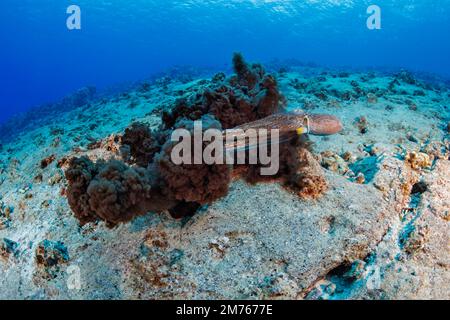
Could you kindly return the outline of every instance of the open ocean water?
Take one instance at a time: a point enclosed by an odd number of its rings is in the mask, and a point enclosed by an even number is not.
[[[56,101],[84,86],[95,86],[99,90],[120,83],[144,79],[154,74],[179,65],[220,69],[229,64],[231,53],[241,51],[249,60],[263,62],[288,59],[328,66],[383,68],[403,68],[450,77],[450,42],[448,38],[450,30],[450,0],[294,0],[107,0],[20,0],[2,0],[0,6],[0,122],[4,122],[12,116],[36,106]],[[368,10],[373,4],[379,8],[379,28],[369,29],[367,23],[376,11]],[[67,23],[76,29],[70,30]],[[79,11],[73,11],[73,4]]]

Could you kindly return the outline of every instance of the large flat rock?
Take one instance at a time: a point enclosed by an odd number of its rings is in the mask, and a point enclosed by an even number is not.
[[[195,298],[270,298],[278,297],[291,298],[301,297],[312,284],[340,265],[347,265],[358,259],[364,259],[382,239],[389,226],[392,214],[381,193],[368,186],[355,184],[333,174],[328,174],[331,189],[324,197],[316,201],[302,200],[277,185],[269,184],[250,187],[242,182],[235,183],[226,199],[213,205],[187,223],[183,228],[158,228],[158,232],[150,231],[149,235],[158,241],[147,240],[151,256],[139,262],[143,266],[135,270],[164,270],[160,285],[145,292],[150,297],[158,297],[168,285],[178,287],[170,292],[172,298],[190,297]],[[161,266],[162,256],[175,252],[183,252],[174,271],[169,265]],[[135,274],[132,279],[140,279],[142,275]]]

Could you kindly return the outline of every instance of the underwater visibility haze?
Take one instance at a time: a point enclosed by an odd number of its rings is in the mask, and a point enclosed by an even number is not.
[[[0,13],[0,299],[151,300],[273,300],[349,300],[450,299],[450,0],[52,0],[1,0]]]
[[[400,67],[450,76],[450,45],[448,39],[450,28],[450,0],[429,1],[425,0],[333,0],[315,1],[215,0],[199,1],[167,0],[105,1],[3,0],[0,5],[0,29],[1,41],[0,62],[1,78],[0,95],[1,123],[13,115],[38,105],[56,101],[84,86],[90,85],[102,88],[126,81],[136,81],[178,65],[221,68],[229,62],[230,55],[236,51],[242,52],[252,60],[266,62],[275,59],[291,59],[323,65],[361,67]],[[78,5],[81,10],[81,30],[68,30],[66,26],[66,9],[71,5]],[[366,25],[367,9],[371,4],[381,7],[381,30],[369,30]]]

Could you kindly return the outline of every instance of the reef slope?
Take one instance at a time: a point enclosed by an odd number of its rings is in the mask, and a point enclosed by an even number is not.
[[[120,157],[116,139],[132,122],[139,121],[157,129],[162,115],[181,97],[191,97],[211,81],[183,76],[163,78],[111,98],[95,101],[58,115],[58,121],[23,132],[13,141],[3,145],[0,154],[0,288],[0,299],[105,299],[184,298],[207,299],[219,298],[352,299],[450,299],[450,160],[449,132],[450,128],[450,90],[442,84],[421,80],[406,72],[391,74],[368,72],[350,72],[303,66],[275,67],[275,74],[289,111],[299,109],[306,112],[332,114],[342,119],[345,130],[338,135],[330,137],[310,137],[314,143],[313,152],[322,166],[329,185],[328,191],[318,200],[304,200],[278,184],[270,183],[251,186],[240,180],[232,183],[227,196],[202,209],[191,219],[175,220],[166,215],[150,213],[111,230],[103,223],[80,226],[69,208],[65,194],[67,185],[62,168],[69,157],[89,156],[91,160]]]

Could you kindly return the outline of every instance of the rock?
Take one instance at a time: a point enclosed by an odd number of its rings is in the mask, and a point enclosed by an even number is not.
[[[120,143],[119,145],[120,137],[118,136],[113,134],[103,141],[102,142],[101,147],[107,151],[117,154],[119,154],[120,148]]]
[[[11,255],[15,256],[19,253],[18,248],[19,248],[19,244],[9,239],[5,238],[4,238],[2,242],[0,244],[0,258],[5,259],[3,260],[8,260]]]
[[[413,75],[413,74],[408,71],[402,71],[396,75],[396,79],[410,85],[415,85],[417,82]]]
[[[368,121],[366,117],[362,116],[356,119],[356,126],[357,126],[360,133],[362,134],[366,134],[368,131]]]
[[[419,143],[419,141],[413,134],[409,132],[408,134],[407,132],[407,139],[412,142],[417,143]]]
[[[365,262],[361,260],[356,260],[351,266],[351,267],[343,276],[343,278],[348,280],[351,281],[355,281],[361,279],[364,275],[365,270],[366,262]]]
[[[0,230],[3,230],[10,227],[11,225],[11,221],[8,219],[2,216],[0,216]]]
[[[391,157],[388,157],[381,159],[378,165],[379,170],[376,173],[373,179],[373,183],[376,188],[381,191],[387,196],[391,197],[395,197],[395,202],[396,210],[399,212],[408,205],[410,198],[410,194],[411,186],[418,180],[417,173],[410,168],[405,162],[399,159]],[[392,193],[396,192],[396,190],[401,191],[393,195]]]
[[[330,281],[326,280],[322,280],[317,283],[316,283],[314,287],[308,294],[305,298],[307,300],[326,300],[330,299],[333,294],[335,293],[336,289],[336,285]]]
[[[358,186],[333,173],[325,173],[331,191],[315,201],[298,200],[297,195],[286,193],[280,186],[268,184],[249,186],[241,182],[236,182],[227,198],[210,206],[205,214],[195,215],[183,229],[183,240],[181,247],[176,233],[167,233],[168,248],[177,246],[185,252],[183,266],[186,271],[185,276],[170,274],[168,279],[175,278],[179,279],[179,286],[184,287],[191,281],[195,282],[196,289],[193,298],[207,297],[203,292],[215,292],[216,298],[249,297],[262,298],[268,293],[264,289],[261,295],[251,296],[256,289],[254,283],[277,272],[287,273],[297,288],[293,289],[279,289],[290,287],[290,281],[273,282],[268,292],[279,292],[278,298],[291,298],[293,293],[307,292],[312,283],[346,261],[352,261],[366,257],[387,230],[390,220],[397,217],[390,214],[390,210],[383,200],[380,192],[374,191],[367,185]],[[222,239],[227,236],[228,241],[217,240],[218,245],[223,246],[221,264],[231,266],[226,268],[217,267],[217,249],[210,250],[211,239]],[[150,288],[144,295],[149,298],[159,296],[157,288]],[[330,222],[330,226],[326,232],[321,232],[324,219]],[[334,219],[329,220],[329,212],[333,212]],[[218,291],[218,283],[222,289]]]
[[[31,187],[29,186],[25,186],[25,187],[18,189],[18,191],[20,194],[24,194],[28,192],[30,189],[31,191]]]
[[[348,287],[346,291],[352,291],[352,299],[360,299],[370,297],[377,299],[448,299],[450,290],[449,276],[450,254],[447,247],[450,242],[450,227],[448,216],[450,205],[450,162],[446,160],[437,160],[432,171],[419,172],[398,158],[386,157],[380,162],[380,169],[374,179],[374,185],[385,193],[385,199],[389,199],[394,205],[391,214],[402,217],[391,225],[391,229],[379,243],[376,250],[372,252],[370,261],[365,259],[366,264],[363,276],[355,286]],[[414,207],[405,217],[401,215],[405,208],[409,208]],[[364,282],[368,285],[359,285]]]
[[[319,99],[323,101],[324,101],[328,100],[328,97],[325,91],[321,91],[319,92],[315,92],[314,95]]]
[[[274,300],[279,299],[295,299],[297,295],[295,294],[298,290],[298,286],[292,278],[287,274],[283,272],[279,272],[272,275],[265,276],[261,282],[258,289],[261,290],[261,299],[270,299]]]
[[[331,100],[327,103],[327,105],[328,107],[333,108],[340,108],[341,106],[339,101],[334,99],[333,99]]]
[[[34,177],[33,181],[36,183],[41,183],[43,181],[43,177],[42,174],[38,174],[38,175]]]
[[[360,150],[361,150],[368,153],[370,156],[374,157],[381,156],[382,154],[387,152],[388,150],[387,146],[386,146],[382,144],[372,144],[368,145],[364,144]]]
[[[414,103],[410,103],[408,107],[409,107],[409,109],[413,111],[417,111],[418,109],[417,105]]]
[[[222,82],[226,79],[226,77],[225,73],[221,72],[213,76],[212,81],[213,82],[217,83]]]
[[[422,147],[421,151],[426,154],[433,160],[440,159],[444,160],[445,159],[449,159],[450,155],[450,148],[447,147],[444,142],[438,141],[431,141],[426,144],[426,145]]]
[[[41,207],[46,208],[48,208],[51,204],[52,201],[50,200],[45,200],[41,203]]]
[[[323,173],[321,166],[314,156],[305,148],[301,148],[298,152],[300,153],[299,158],[302,161],[308,164],[306,167],[302,167],[300,171],[294,179],[296,184],[299,189],[298,193],[300,197],[305,198],[309,198],[316,199],[322,195],[327,189],[328,185]]]
[[[58,160],[57,164],[57,168],[61,168],[67,165],[69,161],[70,160],[66,157],[61,158],[60,160]]]
[[[417,254],[419,252],[424,249],[427,236],[429,232],[428,228],[422,226],[418,227],[410,223],[401,234],[399,240],[401,248],[407,253],[411,255]]]
[[[413,151],[414,152],[408,152],[405,158],[405,162],[412,168],[416,170],[424,169],[433,167],[432,166],[432,162],[430,158],[427,154]]]
[[[342,158],[338,155],[330,151],[326,151],[321,154],[321,165],[325,168],[331,171],[344,175],[349,169],[348,165],[343,158]]]
[[[94,141],[92,142],[87,145],[87,149],[89,150],[93,150],[97,149],[101,147],[101,143],[103,142],[100,141]]]
[[[57,138],[54,138],[51,144],[52,147],[55,148],[59,147],[61,142],[61,138],[59,137],[55,137]]]
[[[357,176],[355,181],[361,184],[368,183],[372,181],[379,170],[379,166],[380,158],[376,156],[370,156],[372,157],[363,158],[353,163],[349,167]]]

